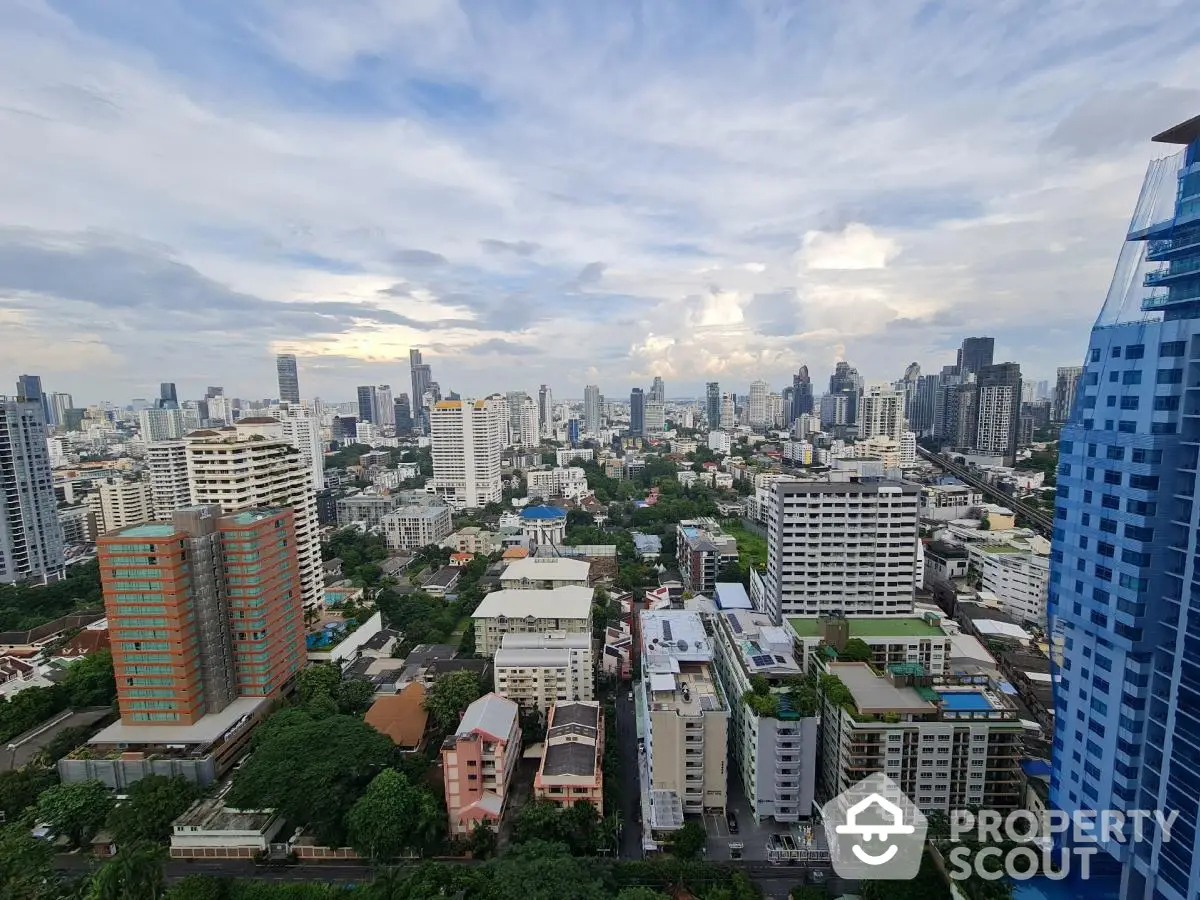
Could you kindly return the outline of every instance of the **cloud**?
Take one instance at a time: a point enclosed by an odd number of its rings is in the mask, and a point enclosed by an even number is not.
[[[394,261],[403,266],[430,267],[443,266],[448,264],[448,260],[442,254],[420,249],[405,249],[396,251],[393,255]]]
[[[508,253],[524,257],[531,256],[540,249],[540,244],[528,241],[520,241],[512,242],[489,238],[480,240],[480,246],[486,251],[492,253]]]
[[[868,226],[861,223],[851,223],[839,232],[807,231],[803,237],[800,259],[802,267],[812,270],[849,270],[882,269],[900,252],[899,244],[893,239],[879,236]]]
[[[597,284],[600,282],[607,268],[607,264],[603,262],[592,262],[583,267],[575,279],[574,283],[577,288],[583,288]]]

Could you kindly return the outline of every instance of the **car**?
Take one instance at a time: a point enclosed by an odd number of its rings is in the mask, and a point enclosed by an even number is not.
[[[629,691],[627,697],[628,701],[632,702],[634,698],[633,691]]]
[[[738,826],[738,821],[735,813],[731,810],[727,810],[726,814],[726,818],[728,829],[731,834],[737,834],[739,829]]]

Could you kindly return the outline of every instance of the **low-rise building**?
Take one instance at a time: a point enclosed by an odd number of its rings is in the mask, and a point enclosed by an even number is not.
[[[806,617],[789,617],[784,623],[796,637],[796,646],[805,655],[801,666],[808,672],[820,655],[818,650],[832,650],[835,658],[852,638],[865,642],[872,652],[871,663],[880,668],[897,664],[916,664],[932,675],[941,676],[947,672],[952,653],[953,637],[958,631],[957,625],[946,620],[941,614],[930,611],[919,615],[886,617],[829,615]]]
[[[441,505],[416,505],[402,507],[382,517],[381,525],[389,550],[409,550],[437,544],[451,534],[452,528],[450,507]]]
[[[428,723],[428,714],[424,707],[427,690],[421,682],[414,681],[395,694],[379,697],[366,712],[364,719],[366,723],[390,738],[402,752],[414,752],[421,749],[425,741]]]
[[[466,526],[450,534],[441,542],[441,546],[460,552],[489,555],[499,549],[499,540],[496,533],[477,526]]]
[[[223,799],[225,790],[218,796],[199,799],[173,822],[170,843],[170,857],[176,859],[252,859],[265,852],[284,824],[284,817],[273,810],[242,810],[226,806]]]
[[[479,655],[491,658],[500,648],[504,635],[512,633],[541,634],[553,632],[584,633],[590,635],[592,630],[591,612],[593,595],[593,589],[579,586],[570,586],[547,590],[525,589],[505,589],[489,593],[480,603],[472,615],[475,628],[476,648]]]
[[[813,816],[817,770],[819,718],[815,707],[801,709],[802,696],[815,697],[815,692],[805,693],[799,689],[806,676],[794,655],[794,644],[790,630],[773,624],[767,615],[747,610],[732,610],[713,615],[715,667],[730,704],[731,754],[730,777],[739,779],[757,820],[770,817],[780,822],[795,822]]]
[[[943,812],[974,807],[1005,812],[1021,807],[1022,782],[1019,764],[1024,728],[1017,709],[997,684],[964,683],[931,677],[920,665],[895,665],[882,672],[864,662],[824,662],[820,799],[830,799],[871,774],[882,773],[891,778],[922,812]]]
[[[509,563],[500,577],[502,587],[512,589],[541,589],[545,590],[571,586],[588,587],[590,583],[590,563],[585,560],[571,559],[559,557],[526,557]]]
[[[604,720],[600,704],[594,701],[557,703],[549,709],[544,750],[534,782],[535,799],[552,801],[565,810],[580,801],[590,802],[603,816],[603,780]]]
[[[624,621],[620,621],[606,628],[601,659],[601,669],[606,675],[623,680],[630,680],[632,672],[632,655],[633,643],[630,625]]]
[[[677,526],[677,560],[685,589],[707,595],[712,594],[723,566],[738,559],[736,538],[724,534],[717,522],[709,518],[681,521]]]
[[[550,469],[532,470],[526,472],[526,492],[528,497],[539,497],[545,499],[576,499],[589,493],[589,488],[584,469],[577,466],[562,466]]]
[[[931,485],[924,486],[921,491],[920,510],[920,518],[941,521],[949,521],[967,517],[970,512],[983,504],[983,495],[978,489],[959,483]]]
[[[462,574],[462,567],[446,565],[430,575],[421,585],[421,590],[435,597],[444,597],[453,592]]]
[[[336,502],[337,526],[342,527],[357,523],[367,528],[377,528],[381,526],[384,517],[394,512],[402,503],[399,495],[361,493],[338,498]]]
[[[342,666],[357,656],[361,648],[383,630],[381,613],[377,611],[361,622],[347,617],[340,611],[326,609],[305,636],[308,661],[333,663]]]
[[[960,544],[937,540],[926,543],[924,550],[924,563],[923,586],[927,589],[932,589],[938,585],[966,577],[969,563],[969,556],[966,547]]]
[[[558,632],[543,634],[505,634],[493,661],[496,692],[518,703],[524,709],[545,713],[554,703],[573,701],[591,701],[594,697],[593,640],[591,634]]]
[[[467,709],[455,733],[444,740],[441,755],[449,831],[451,837],[469,835],[480,821],[497,832],[507,802],[511,781],[521,755],[522,747],[518,705],[494,692],[474,701]]]
[[[1002,609],[1016,620],[1045,628],[1048,598],[1049,572],[1049,556],[1007,544],[969,545],[967,549],[971,565],[979,571],[981,584],[980,597],[985,600],[994,597]]]

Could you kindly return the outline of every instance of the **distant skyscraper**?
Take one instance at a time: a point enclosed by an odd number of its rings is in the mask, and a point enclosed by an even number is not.
[[[374,423],[375,408],[374,393],[374,387],[370,385],[357,386],[358,421],[370,422]]]
[[[648,399],[654,401],[665,402],[665,384],[663,380],[660,376],[654,376]]]
[[[706,403],[705,410],[709,428],[715,430],[720,427],[721,409],[721,395],[719,382],[707,382],[706,387]]]
[[[1016,452],[1021,402],[1021,373],[1019,364],[1009,362],[983,367],[978,374],[978,423],[973,448],[984,454],[1003,455],[1011,464]]]
[[[396,436],[405,436],[411,434],[414,425],[410,401],[407,393],[401,393],[394,399],[394,417]]]
[[[56,580],[64,573],[63,531],[59,523],[51,462],[47,443],[43,396],[25,399],[0,396],[0,584],[21,581],[44,582]]]
[[[729,393],[723,393],[720,398],[718,422],[718,427],[722,429],[733,429],[736,425],[736,407],[734,395]]]
[[[1052,410],[1052,420],[1057,423],[1063,423],[1068,420],[1076,398],[1078,385],[1084,369],[1077,367],[1058,367]]]
[[[812,385],[807,365],[801,365],[793,379],[792,388],[792,402],[789,425],[800,416],[812,414],[814,410],[814,399]]]
[[[539,387],[538,398],[539,435],[540,439],[554,439],[554,413],[552,391],[548,385],[543,384]]]
[[[631,390],[630,401],[630,435],[637,437],[645,436],[645,398],[643,388],[636,387]]]
[[[909,426],[918,436],[932,433],[934,424],[935,412],[939,405],[938,397],[941,387],[941,374],[919,375],[916,389],[911,407]]]
[[[192,726],[208,715],[221,712],[239,697],[269,697],[277,694],[306,663],[303,617],[300,595],[292,585],[299,581],[292,510],[280,508],[257,509],[224,516],[216,505],[187,508],[175,513],[172,522],[132,525],[101,538],[98,548],[120,710],[124,726]],[[144,631],[148,624],[156,624],[162,635]]]
[[[286,440],[299,451],[301,456],[309,465],[314,491],[324,490],[324,448],[321,437],[321,426],[319,420],[308,410],[299,405],[283,404],[276,415],[283,425],[283,434]]]
[[[43,419],[45,424],[57,424],[53,418],[53,412],[49,404],[48,398],[43,389],[41,377],[36,375],[19,375],[17,382],[17,388],[16,399],[39,403],[43,411]]]
[[[481,399],[446,400],[436,403],[431,411],[431,447],[433,463],[433,487],[436,495],[454,508],[480,508],[502,500],[501,459],[507,415],[507,403],[500,394]]]
[[[846,397],[845,416],[845,422],[834,424],[856,425],[858,420],[859,397],[862,391],[862,380],[857,370],[844,361],[836,363],[834,372],[830,379],[829,394],[834,395],[840,395]]]
[[[55,392],[49,395],[49,405],[51,413],[50,423],[61,429],[65,429],[68,418],[68,411],[74,408],[72,394]]]
[[[914,361],[907,366],[901,380],[897,384],[897,388],[904,394],[904,405],[903,414],[906,420],[911,421],[913,414],[913,406],[921,373],[920,365]]]
[[[419,421],[420,428],[426,434],[429,430],[429,408],[425,402],[427,393],[433,380],[430,365],[422,363],[422,355],[420,349],[410,349],[410,367],[412,386],[412,398],[414,419]]]
[[[1102,853],[1090,863],[1093,876],[1106,854],[1122,865],[1120,896],[1129,900],[1194,900],[1200,880],[1200,810],[1196,775],[1200,751],[1200,562],[1196,477],[1200,424],[1196,374],[1200,332],[1200,248],[1196,214],[1200,199],[1200,117],[1155,136],[1158,143],[1184,145],[1180,152],[1150,164],[1104,305],[1094,323],[1075,402],[1073,370],[1059,370],[1058,414],[1069,416],[1060,441],[1048,601],[1055,709],[1049,807],[1066,813],[1066,821],[1102,821],[1115,810],[1150,811],[1173,820],[1168,827],[1152,825],[1130,840],[1130,824],[1095,844]],[[1092,882],[1085,893],[1102,897],[1107,886]]]
[[[185,434],[185,426],[182,411],[177,408],[167,407],[156,407],[142,410],[139,414],[140,434],[143,441],[148,444],[163,441],[179,439]]]
[[[178,409],[179,405],[176,387],[174,383],[168,382],[160,383],[160,392],[159,399],[157,404],[159,408],[166,409]]]
[[[602,419],[602,401],[599,387],[595,385],[586,385],[584,393],[584,431],[593,437],[599,433]]]
[[[766,398],[769,388],[767,382],[760,380],[756,380],[750,383],[748,402],[748,414],[749,424],[755,428],[764,428],[767,424],[767,417]]]
[[[279,354],[277,358],[277,367],[279,398],[281,402],[285,402],[298,404],[300,400],[297,360],[295,354]]]
[[[905,429],[903,412],[904,394],[889,384],[871,385],[863,394],[858,433],[859,438],[864,439],[883,437],[893,440],[898,444]]]
[[[394,403],[390,385],[382,384],[375,387],[372,402],[373,416],[371,421],[379,428],[394,427]]]
[[[958,353],[958,367],[960,375],[977,374],[985,367],[993,365],[994,351],[994,338],[988,337],[970,337],[963,340],[962,346]]]

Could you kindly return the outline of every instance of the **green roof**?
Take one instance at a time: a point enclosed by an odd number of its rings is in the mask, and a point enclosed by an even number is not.
[[[147,523],[126,528],[120,532],[121,537],[161,538],[170,537],[176,532],[173,524],[163,523]]]
[[[921,617],[892,617],[879,616],[875,617],[848,617],[850,636],[862,638],[873,637],[928,637],[943,636],[944,633],[939,626],[931,624]],[[788,621],[799,637],[818,637],[822,635],[817,617],[788,618]]]
[[[1007,544],[992,544],[983,546],[979,548],[980,552],[987,553],[1023,553],[1029,551]]]

